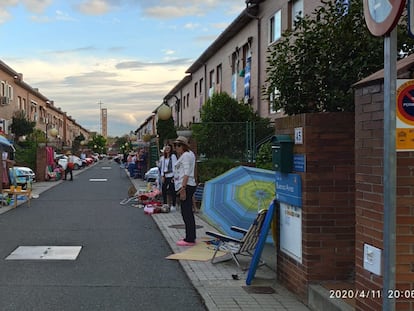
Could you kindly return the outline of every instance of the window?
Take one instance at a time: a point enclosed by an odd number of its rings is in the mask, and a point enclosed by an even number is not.
[[[270,94],[269,101],[269,113],[273,114],[282,112],[281,111],[281,109],[276,110],[273,104],[276,99],[280,96],[280,91],[278,89],[274,89],[273,93]]]
[[[222,73],[222,66],[221,64],[217,66],[216,71],[216,93],[221,93],[221,89]]]
[[[194,98],[198,97],[197,96],[198,88],[198,82],[195,82],[194,87]]]
[[[209,74],[209,88],[212,88],[214,85],[214,70],[211,70]]]
[[[208,81],[209,88],[208,93],[210,98],[213,95],[214,91],[214,87],[215,83],[214,78],[214,70],[211,70],[209,73],[209,83]]]
[[[233,53],[232,52],[231,60],[232,74],[234,74],[238,72],[238,62],[239,64],[238,55],[238,50],[239,52],[238,48],[237,51]]]
[[[6,96],[11,100],[13,100],[14,96],[13,91],[13,87],[11,85],[7,85],[7,94]]]
[[[217,66],[216,75],[216,83],[219,84],[221,83],[222,70],[222,66],[221,64]]]
[[[23,106],[22,105],[22,99],[19,95],[17,98],[17,105],[19,110],[25,110]]]
[[[295,27],[295,22],[297,21],[298,17],[303,17],[303,0],[295,0],[292,2],[291,11],[292,9],[291,14],[292,25],[291,26],[293,30]]]
[[[199,93],[202,94],[203,92],[203,86],[202,88],[203,82],[203,78],[201,78],[199,82]]]
[[[270,44],[280,39],[281,37],[281,10],[278,10],[275,15],[270,18],[269,23],[269,44]]]

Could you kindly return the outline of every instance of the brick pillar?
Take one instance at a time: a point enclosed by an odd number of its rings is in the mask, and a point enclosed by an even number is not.
[[[287,134],[294,138],[294,128],[302,127],[303,133],[303,144],[295,144],[293,153],[305,155],[306,163],[305,173],[300,172],[302,183],[302,263],[296,260],[278,249],[277,265],[278,279],[290,290],[298,295],[306,304],[309,284],[328,281],[344,281],[352,278],[354,269],[355,218],[354,201],[354,113],[313,113],[298,115],[276,120],[276,134]]]
[[[39,181],[45,181],[46,174],[47,158],[46,147],[38,147],[36,153],[36,180]]]

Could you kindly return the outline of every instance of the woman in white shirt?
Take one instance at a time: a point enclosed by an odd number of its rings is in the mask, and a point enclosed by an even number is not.
[[[168,204],[168,195],[172,196],[171,197],[171,211],[173,211],[177,208],[175,207],[176,203],[176,194],[174,184],[174,176],[173,169],[177,161],[176,155],[172,153],[172,145],[166,145],[163,149],[163,155],[160,160],[161,161],[160,166],[160,171],[162,184],[162,188],[163,204]]]
[[[181,212],[185,226],[185,238],[175,243],[180,246],[191,246],[195,245],[196,237],[196,231],[195,220],[193,210],[193,195],[196,189],[196,184],[194,176],[195,166],[195,154],[190,150],[187,138],[180,136],[174,142],[175,149],[179,157],[174,167],[174,177],[175,189],[179,196],[181,208]]]

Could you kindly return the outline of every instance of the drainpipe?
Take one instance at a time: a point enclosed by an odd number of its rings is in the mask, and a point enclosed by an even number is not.
[[[204,104],[208,99],[207,84],[208,86],[207,81],[207,66],[208,65],[204,64],[204,93],[205,91],[204,98],[203,106]]]
[[[261,71],[262,73],[261,66],[261,31],[260,26],[261,28],[261,23],[260,18],[257,18],[257,64],[258,62],[257,69],[257,97],[257,110],[259,115],[261,115],[260,111],[261,109]]]
[[[260,116],[261,102],[261,96],[260,92],[261,88],[261,38],[261,32],[260,28],[261,26],[260,17],[249,13],[248,10],[250,6],[258,6],[259,8],[259,4],[253,3],[249,3],[251,2],[247,0],[246,5],[245,14],[251,18],[257,20],[257,74],[257,104],[257,111]]]

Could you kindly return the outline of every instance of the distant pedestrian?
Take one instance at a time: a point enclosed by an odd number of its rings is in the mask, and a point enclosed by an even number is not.
[[[174,184],[174,176],[173,169],[177,161],[176,155],[172,153],[172,145],[165,145],[163,149],[163,155],[160,159],[160,171],[162,186],[162,190],[163,204],[168,204],[168,196],[172,197],[171,198],[171,204],[170,210],[175,212],[176,208],[176,194]]]
[[[179,157],[174,167],[174,177],[175,189],[179,196],[181,208],[181,212],[185,226],[185,237],[181,240],[177,241],[176,245],[183,246],[191,246],[195,245],[196,239],[196,228],[193,207],[193,195],[196,189],[195,174],[195,155],[190,149],[187,138],[180,136],[174,141],[175,149]]]
[[[67,180],[67,176],[69,173],[70,177],[70,181],[73,181],[73,176],[74,162],[74,158],[71,152],[67,152],[67,166],[65,170],[65,176],[64,180]]]
[[[144,179],[144,177],[147,167],[147,156],[145,151],[143,148],[139,150],[139,151],[136,158],[136,164],[137,172],[134,177],[135,179],[140,178]]]

